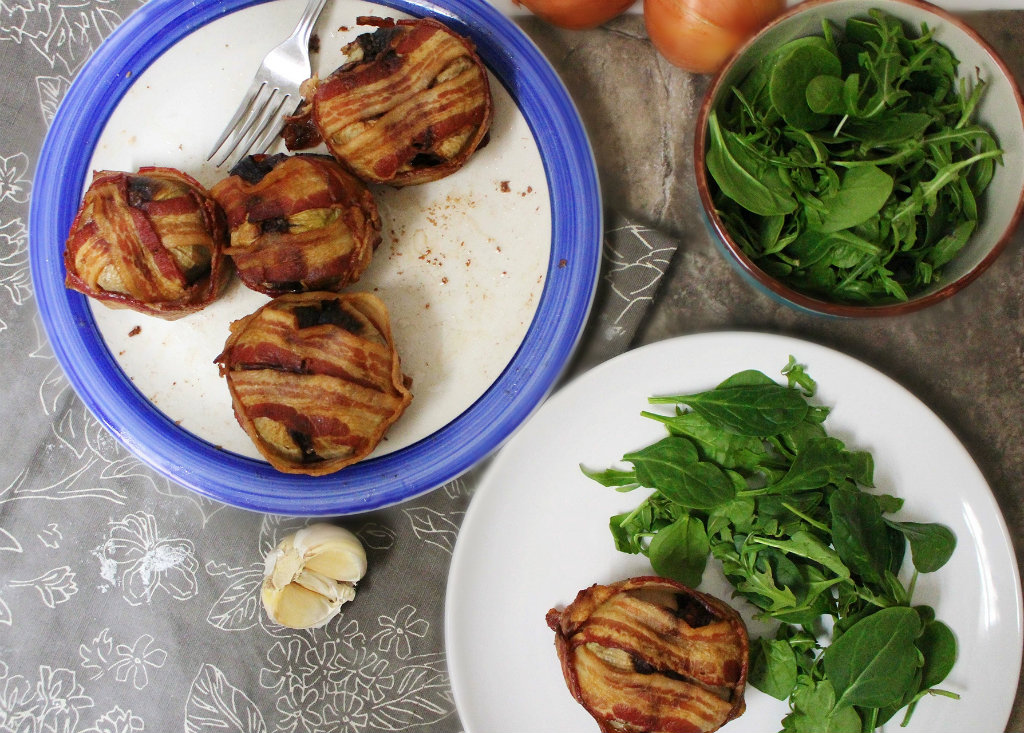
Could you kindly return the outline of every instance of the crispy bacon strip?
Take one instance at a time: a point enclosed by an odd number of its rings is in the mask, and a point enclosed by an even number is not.
[[[223,263],[227,234],[223,212],[202,186],[188,175],[171,168],[143,167],[135,174],[113,171],[97,171],[69,231],[64,253],[67,286],[114,307],[123,307],[172,320],[200,309],[215,299],[229,271]]]
[[[228,384],[237,420],[269,463],[281,472],[321,475],[333,472],[364,458],[376,447],[389,427],[400,417],[412,399],[394,347],[386,307],[375,295],[363,293],[314,292],[282,295],[250,315],[233,323],[223,352],[216,359]]]
[[[286,142],[293,150],[319,141],[309,131],[307,114],[333,155],[363,180],[401,187],[436,180],[457,171],[484,141],[492,118],[492,99],[486,70],[471,42],[433,19],[401,20],[359,17],[359,24],[379,26],[375,32],[363,34],[343,49],[349,60],[324,80],[310,79],[304,90],[309,101],[304,112],[292,118],[285,132]]]
[[[573,697],[597,720],[601,731],[620,733],[662,732],[699,733],[715,730],[743,713],[750,643],[742,620],[736,611],[718,599],[661,577],[639,577],[604,586],[596,584],[579,592],[575,600],[562,611],[550,609],[545,620],[556,634],[555,643],[565,680]]]
[[[368,187],[329,157],[313,155],[258,155],[247,157],[232,169],[231,175],[214,186],[211,193],[225,211],[230,231],[230,246],[225,252],[233,260],[240,279],[251,289],[271,295],[316,290],[336,291],[358,280],[368,266],[381,238],[381,224],[376,203]]]

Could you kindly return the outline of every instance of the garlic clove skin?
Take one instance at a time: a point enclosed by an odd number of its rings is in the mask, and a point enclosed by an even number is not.
[[[261,594],[262,602],[271,620],[283,626],[296,629],[317,628],[324,626],[340,612],[341,606],[355,598],[355,583],[365,575],[367,564],[365,550],[356,536],[347,530],[330,524],[314,524],[286,537],[266,556]]]

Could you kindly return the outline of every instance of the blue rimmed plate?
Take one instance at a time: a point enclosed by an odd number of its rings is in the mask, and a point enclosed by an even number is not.
[[[213,364],[231,324],[267,300],[234,282],[214,305],[173,323],[107,308],[64,288],[63,243],[92,170],[164,165],[184,170],[209,187],[223,175],[204,162],[206,152],[243,92],[262,56],[290,30],[302,9],[299,0],[205,2],[153,0],[131,15],[95,53],[69,90],[45,139],[36,174],[30,216],[32,278],[47,335],[74,389],[101,423],[141,460],[169,478],[204,495],[243,508],[282,514],[323,515],[356,513],[400,502],[450,481],[498,448],[546,397],[572,353],[588,315],[599,271],[602,226],[600,196],[592,152],[575,108],[558,77],[531,41],[491,5],[473,0],[383,0],[375,5],[354,0],[333,0],[317,27],[321,51],[314,64],[326,74],[340,62],[339,48],[358,33],[357,16],[432,16],[472,39],[492,75],[496,112],[489,143],[458,173],[442,181],[401,190],[376,189],[385,229],[383,242],[358,288],[375,291],[389,306],[404,370],[413,379],[414,403],[371,458],[329,476],[312,478],[278,473],[261,459],[232,416],[229,395]]]

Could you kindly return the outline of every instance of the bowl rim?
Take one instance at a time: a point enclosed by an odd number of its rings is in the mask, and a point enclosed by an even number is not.
[[[772,29],[796,16],[820,7],[850,0],[805,0],[780,14],[734,50],[713,78],[703,98],[696,121],[693,156],[697,190],[704,216],[717,238],[717,243],[746,277],[773,296],[802,310],[818,314],[842,317],[885,317],[915,312],[946,299],[963,289],[986,271],[1007,246],[1024,213],[1024,188],[1017,194],[1017,205],[1007,225],[996,242],[979,263],[961,276],[937,290],[904,302],[867,305],[834,302],[815,297],[794,289],[768,274],[750,259],[732,238],[715,210],[711,195],[705,159],[707,140],[707,123],[713,104],[729,73],[751,46]],[[1009,84],[1024,129],[1024,98],[1013,74],[1001,57],[981,35],[962,19],[926,0],[876,0],[877,5],[899,5],[913,7],[930,13],[961,30],[988,55]]]

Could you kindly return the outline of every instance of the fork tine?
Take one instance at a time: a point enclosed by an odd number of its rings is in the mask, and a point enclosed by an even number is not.
[[[234,147],[233,151],[229,156],[232,168],[239,160],[252,151],[255,141],[262,136],[282,106],[283,102],[278,89],[273,89],[269,97],[260,109],[259,115],[247,121],[245,133]]]
[[[259,82],[260,86],[255,97],[252,101],[242,119],[230,131],[227,140],[220,148],[219,159],[213,162],[218,167],[231,157],[234,152],[240,149],[244,152],[248,147],[247,140],[251,134],[253,126],[262,122],[268,105],[276,94],[276,90],[265,82]]]
[[[266,83],[258,79],[254,79],[234,113],[231,119],[225,126],[221,134],[212,147],[207,157],[207,162],[214,157],[214,156],[227,139],[236,129],[239,123],[251,108],[258,95],[262,90]]]
[[[251,152],[256,153],[264,153],[270,147],[281,130],[284,119],[289,113],[288,108],[291,95],[285,94],[279,106],[269,122],[263,132],[254,143],[250,147]]]

